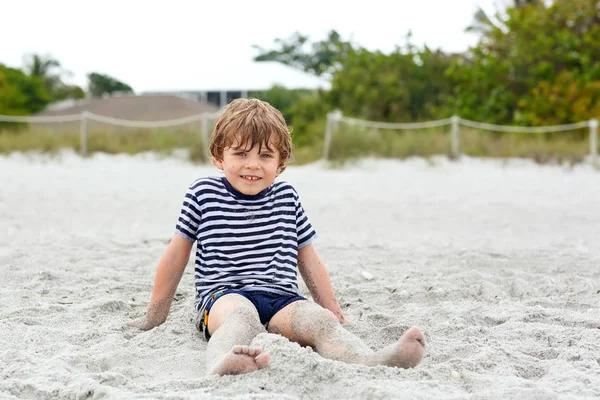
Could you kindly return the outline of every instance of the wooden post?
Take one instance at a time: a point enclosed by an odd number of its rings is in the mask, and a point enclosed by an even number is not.
[[[460,119],[457,115],[453,115],[451,118],[451,154],[454,159],[458,159],[460,155],[459,126]]]
[[[592,166],[596,167],[600,167],[598,160],[598,127],[599,123],[597,119],[593,119],[589,121],[590,135],[589,143],[590,145],[590,155]]]
[[[87,154],[88,148],[88,114],[90,114],[86,111],[81,112],[80,129],[80,153],[83,157]]]
[[[342,119],[342,114],[340,110],[336,110],[327,114],[326,128],[325,132],[324,145],[324,151],[323,158],[325,161],[328,160],[330,150],[330,146],[333,134],[337,128],[338,122]]]
[[[201,137],[202,145],[204,148],[207,163],[210,163],[212,157],[209,149],[210,143],[209,127],[208,120],[208,113],[203,113],[201,120]]]

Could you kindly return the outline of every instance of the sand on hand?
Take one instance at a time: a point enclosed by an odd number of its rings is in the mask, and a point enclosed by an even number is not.
[[[366,161],[340,169],[328,169],[319,164],[289,167],[280,178],[293,183],[319,236],[315,244],[327,264],[350,329],[375,349],[394,342],[412,325],[422,328],[429,346],[422,362],[416,369],[354,366],[324,359],[315,352],[273,334],[260,334],[253,342],[271,354],[269,367],[243,376],[204,377],[206,344],[193,326],[193,256],[181,283],[166,324],[144,333],[124,324],[144,313],[150,294],[158,260],[172,234],[186,187],[198,176],[219,174],[213,167],[192,165],[181,158],[145,154],[134,156],[97,154],[84,159],[66,151],[57,157],[16,154],[0,157],[0,379],[0,397],[71,399],[98,398],[273,398],[354,398],[358,399],[417,398],[553,398],[600,398],[600,173],[587,166],[539,166],[527,161],[499,161],[464,158],[455,163],[444,160]]]

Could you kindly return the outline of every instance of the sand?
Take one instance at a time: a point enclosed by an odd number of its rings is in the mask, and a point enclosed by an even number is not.
[[[390,398],[437,399],[579,399],[600,397],[600,173],[587,166],[539,166],[530,162],[470,159],[453,162],[443,160],[368,161],[332,170],[319,164],[290,167],[281,178],[294,184],[320,238],[314,243],[329,267],[335,289],[350,323],[346,326],[375,349],[393,342],[410,326],[419,326],[430,343],[422,363],[416,369],[353,366],[323,359],[316,353],[275,335],[261,334],[254,341],[272,355],[268,368],[244,376],[204,377],[206,344],[194,328],[192,264],[188,265],[166,324],[145,333],[124,325],[145,312],[158,260],[171,236],[185,189],[198,176],[219,174],[213,167],[192,165],[180,157],[96,155],[83,159],[67,151],[56,157],[16,154],[0,158],[0,398],[71,399],[124,398],[182,399],[213,398],[262,399],[386,399]]]

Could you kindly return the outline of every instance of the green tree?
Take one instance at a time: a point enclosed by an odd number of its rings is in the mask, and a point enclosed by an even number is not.
[[[55,101],[67,99],[74,99],[76,100],[85,98],[86,94],[84,90],[80,87],[76,85],[68,85],[64,84],[55,88],[53,95]]]
[[[63,76],[70,73],[62,68],[60,62],[49,55],[29,54],[24,55],[24,69],[31,77],[35,77],[41,79],[47,91],[51,96],[53,101],[61,101],[69,98],[74,99],[79,99],[85,97],[85,92],[79,86],[73,85],[69,85],[63,82]]]
[[[282,112],[283,116],[289,124],[293,116],[293,113],[291,109],[298,101],[302,97],[307,95],[313,91],[306,89],[289,89],[279,85],[275,85],[266,91],[249,93],[249,97],[255,97],[268,102]]]
[[[0,114],[17,115],[25,115],[37,112],[42,111],[52,99],[46,88],[42,79],[36,76],[29,76],[20,69],[12,68],[0,63]]]
[[[311,43],[308,36],[296,32],[287,39],[278,38],[274,40],[275,48],[269,50],[256,45],[252,46],[260,53],[254,57],[254,61],[275,61],[312,74],[319,76],[332,73],[337,62],[345,57],[348,52],[352,49],[352,43],[343,40],[337,31],[331,30],[328,34],[326,39]]]
[[[439,50],[432,50],[426,47],[420,50],[408,43],[405,49],[399,47],[390,54],[363,49],[351,50],[333,75],[331,91],[328,96],[333,107],[341,109],[343,113],[374,120],[396,122],[439,118],[447,96],[451,93],[452,86],[449,80],[444,74],[456,56],[447,54]]]
[[[311,145],[316,141],[322,139],[327,113],[333,109],[327,100],[328,92],[321,90],[316,90],[300,97],[288,110],[294,143],[295,145],[300,146]]]
[[[474,15],[472,24],[467,27],[466,31],[483,35],[487,35],[495,28],[503,29],[502,18],[499,11],[497,9],[494,18],[490,17],[482,7],[478,7]],[[544,0],[513,0],[512,7],[521,7],[531,5],[536,5]]]
[[[48,55],[30,54],[26,54],[24,57],[24,69],[29,75],[39,77],[46,82],[52,82],[60,79],[61,71],[61,67],[60,62]]]
[[[90,94],[94,97],[101,97],[107,94],[109,95],[115,93],[133,93],[133,89],[128,85],[110,76],[103,74],[93,72],[87,75],[88,79],[88,90]]]
[[[508,8],[502,21],[503,28],[494,27],[471,52],[469,56],[455,62],[448,71],[448,76],[457,82],[450,105],[450,109],[463,117],[497,123],[511,123],[523,125],[549,125],[576,122],[600,115],[600,21],[596,0],[556,0],[551,3],[540,2],[536,4]]]

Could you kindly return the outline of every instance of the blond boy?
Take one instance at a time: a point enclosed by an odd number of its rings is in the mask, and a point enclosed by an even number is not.
[[[408,368],[415,366],[421,361],[425,344],[424,335],[416,328],[409,329],[397,343],[375,352],[341,325],[346,322],[337,300],[326,268],[313,245],[316,233],[305,213],[296,190],[288,183],[274,181],[284,170],[291,154],[291,136],[281,113],[267,103],[256,99],[239,99],[230,103],[217,121],[211,139],[210,150],[215,164],[223,173],[222,177],[197,179],[189,187],[185,196],[173,238],[160,259],[147,315],[129,324],[146,331],[165,322],[177,287],[189,258],[193,244],[197,244],[195,263],[196,310],[200,315],[198,327],[207,339],[207,373],[220,375],[247,373],[268,366],[269,355],[250,345],[253,338],[261,332],[278,333],[304,346],[311,346],[325,358],[366,365],[384,365]],[[315,302],[310,302],[299,294],[297,279],[298,270]]]

